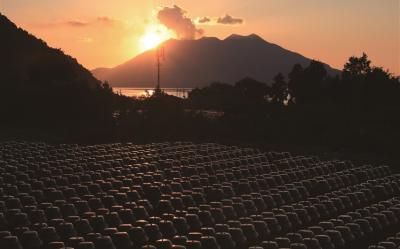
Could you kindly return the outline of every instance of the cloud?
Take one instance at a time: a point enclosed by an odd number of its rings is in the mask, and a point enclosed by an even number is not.
[[[241,24],[243,23],[243,19],[239,18],[235,18],[227,14],[223,17],[219,17],[217,20],[217,23],[222,24],[232,25],[237,24]]]
[[[99,17],[98,17],[89,21],[75,20],[70,20],[53,23],[53,25],[67,25],[67,26],[79,28],[91,26],[95,25],[112,26],[117,23],[117,20],[114,19],[106,16],[101,16]]]
[[[235,18],[228,14],[224,15],[226,16],[218,17],[206,17],[208,16],[196,18],[196,24],[203,25],[234,25],[241,24],[245,21],[241,18]]]
[[[165,7],[158,12],[157,17],[162,24],[176,33],[179,39],[195,39],[199,35],[203,35],[203,30],[197,28],[193,20],[186,16],[186,12],[178,6],[174,5],[173,7]]]
[[[99,23],[107,25],[114,25],[117,21],[115,19],[105,16],[101,16],[103,17],[99,17],[95,20]]]
[[[211,22],[211,19],[208,17],[201,17],[203,18],[199,18],[197,22],[201,24],[203,24]]]
[[[94,41],[94,39],[90,37],[83,37],[79,39],[81,42],[86,43],[93,43]]]
[[[74,27],[84,27],[89,25],[89,23],[77,20],[70,20],[63,23],[63,24]]]

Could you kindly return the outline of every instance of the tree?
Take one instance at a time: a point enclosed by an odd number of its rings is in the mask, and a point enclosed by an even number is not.
[[[326,78],[327,74],[327,72],[323,63],[319,62],[321,61],[312,60],[307,68],[304,70],[307,81],[308,80],[315,84],[319,84],[320,83]]]
[[[318,61],[312,60],[309,65],[304,71],[303,83],[301,86],[300,96],[303,102],[313,102],[317,101],[322,98],[322,92],[323,86],[327,76],[327,72],[325,68],[324,64]]]
[[[389,72],[380,67],[372,67],[370,71],[365,75],[363,82],[363,94],[365,106],[376,106],[374,107],[391,106],[398,105],[399,101],[400,89],[400,83],[397,78],[392,76]]]
[[[234,87],[236,95],[235,101],[237,104],[237,112],[249,114],[253,114],[263,112],[264,108],[268,103],[267,99],[270,92],[270,87],[266,84],[253,79],[248,77],[247,77],[235,83]]]
[[[239,91],[243,97],[248,98],[246,99],[258,100],[264,102],[265,100],[266,95],[268,94],[269,90],[268,86],[264,83],[258,81],[248,77],[245,78],[235,83],[235,89]]]
[[[201,109],[205,109],[222,110],[226,111],[227,109],[231,109],[238,105],[237,100],[236,91],[232,85],[218,82],[215,82],[203,88],[197,88],[192,90],[189,94],[188,102],[189,102],[192,108]]]
[[[289,81],[288,83],[289,103],[294,103],[296,102],[296,98],[298,91],[298,87],[302,78],[304,70],[302,66],[299,64],[295,64],[293,67],[292,71],[288,74]]]
[[[103,90],[107,93],[113,93],[113,89],[109,83],[108,81],[104,81],[101,86],[102,86]]]
[[[363,109],[366,111],[370,111],[372,107],[378,109],[384,106],[393,106],[398,98],[399,92],[399,82],[387,71],[379,67],[371,66],[371,62],[368,58],[367,54],[363,53],[362,56],[358,57],[353,56],[349,58],[348,62],[345,63],[342,75],[342,95],[346,96],[345,100],[350,103],[354,107],[358,109]]]
[[[285,105],[284,104],[288,97],[288,85],[285,80],[284,75],[283,77],[282,73],[278,73],[274,78],[274,82],[272,85],[271,93],[272,101],[273,103],[281,105]]]
[[[344,65],[343,74],[343,78],[356,78],[362,76],[364,76],[371,72],[371,65],[370,67],[371,62],[368,58],[367,54],[363,53],[361,57],[357,57],[353,56],[349,58],[348,62]]]
[[[291,102],[295,102],[298,104],[302,104],[308,102],[312,102],[321,97],[321,92],[324,81],[326,80],[327,74],[324,64],[318,61],[312,60],[307,68],[303,69],[300,64],[296,64],[293,69],[289,74],[289,90],[291,97]]]

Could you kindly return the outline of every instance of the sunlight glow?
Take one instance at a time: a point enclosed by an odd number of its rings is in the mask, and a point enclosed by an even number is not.
[[[177,37],[176,36],[176,35],[162,24],[151,24],[146,27],[145,32],[140,39],[140,50],[143,52],[152,49],[156,47],[165,41],[169,39]]]

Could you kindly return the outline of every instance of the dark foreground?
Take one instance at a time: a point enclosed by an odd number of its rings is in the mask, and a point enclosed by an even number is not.
[[[327,160],[312,156],[300,156],[285,152],[264,152],[254,149],[208,143],[198,144],[184,142],[137,145],[129,143],[119,143],[85,146],[71,145],[49,145],[44,143],[6,142],[0,144],[0,249],[38,248],[121,249],[151,248],[200,249],[289,248],[302,249],[365,248],[378,243],[382,246],[373,248],[396,248],[400,243],[400,204],[400,175],[393,174],[389,167],[355,163],[339,160]]]

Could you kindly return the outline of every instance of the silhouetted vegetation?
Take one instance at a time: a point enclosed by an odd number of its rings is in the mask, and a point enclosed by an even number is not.
[[[328,147],[335,151],[354,150],[371,153],[396,152],[400,135],[398,128],[400,124],[400,86],[399,79],[380,67],[373,67],[366,54],[359,57],[351,57],[345,65],[341,75],[334,77],[328,75],[325,66],[321,62],[313,61],[306,67],[296,64],[288,75],[277,72],[272,82],[260,82],[250,78],[245,78],[233,84],[215,82],[206,87],[193,89],[186,100],[160,93],[143,99],[134,99],[114,94],[109,84],[99,82],[90,73],[73,59],[57,49],[51,49],[42,41],[15,26],[1,15],[0,35],[2,42],[0,97],[0,119],[2,127],[39,130],[48,132],[63,141],[91,142],[117,140],[121,141],[128,140],[143,141],[192,139],[192,140],[235,141],[268,144],[279,146]]]
[[[378,154],[396,152],[400,134],[398,128],[400,124],[400,102],[398,96],[400,92],[400,80],[381,68],[371,66],[365,54],[360,57],[351,57],[344,67],[342,75],[329,78],[323,65],[317,61],[313,61],[305,68],[299,65],[294,65],[293,69],[286,77],[279,73],[269,85],[249,78],[244,79],[234,84],[213,83],[206,87],[194,89],[187,100],[163,96],[158,98],[154,97],[137,102],[136,108],[140,111],[119,121],[130,125],[124,125],[125,131],[130,130],[131,132],[119,134],[118,139],[125,139],[129,137],[145,141],[157,139],[190,139],[268,143],[281,146],[296,146],[329,148],[335,151],[354,151]]]
[[[64,54],[61,50],[48,47],[45,42],[36,38],[25,31],[18,28],[4,16],[0,15],[0,35],[1,39],[0,54],[0,66],[1,70],[0,81],[0,123],[4,126],[18,127],[22,128],[26,127],[54,132],[68,138],[79,139],[95,139],[99,133],[111,138],[111,132],[115,127],[113,115],[127,105],[126,98],[115,95],[108,83],[102,83],[93,77],[91,73],[77,62],[74,58]]]

